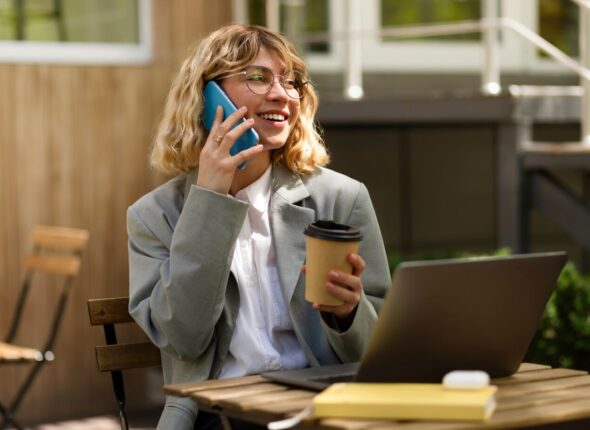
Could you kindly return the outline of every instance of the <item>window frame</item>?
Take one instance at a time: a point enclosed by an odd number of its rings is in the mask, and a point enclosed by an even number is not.
[[[65,64],[94,65],[130,65],[145,64],[151,62],[153,58],[152,43],[152,0],[136,0],[138,5],[138,43],[104,43],[82,42],[56,42],[0,40],[0,63]]]
[[[308,66],[311,71],[336,71],[341,70],[344,64],[344,57],[345,53],[343,43],[333,40],[328,41],[329,49],[328,53],[315,53],[311,52],[305,54],[305,60]],[[341,4],[342,0],[328,0],[328,30],[337,33],[345,30],[345,11]]]

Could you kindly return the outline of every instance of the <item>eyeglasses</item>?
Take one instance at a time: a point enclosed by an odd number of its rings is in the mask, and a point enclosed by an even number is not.
[[[259,95],[264,95],[270,92],[275,83],[279,82],[288,96],[294,99],[299,99],[303,97],[303,88],[308,83],[303,81],[303,77],[300,73],[295,71],[286,76],[276,75],[269,69],[263,66],[248,66],[245,70],[220,77],[223,79],[234,76],[242,75],[245,82],[249,90],[253,93]]]

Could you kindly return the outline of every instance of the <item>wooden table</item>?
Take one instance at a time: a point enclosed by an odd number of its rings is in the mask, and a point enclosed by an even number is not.
[[[396,421],[335,419],[305,420],[299,427],[340,430],[372,429],[428,430],[542,428],[590,429],[590,375],[585,371],[551,368],[547,366],[523,363],[516,374],[510,377],[495,379],[491,382],[498,387],[496,412],[488,422]],[[202,410],[262,424],[292,416],[311,403],[316,392],[293,388],[271,382],[258,375],[244,377],[164,386],[165,393],[178,396],[190,396]]]

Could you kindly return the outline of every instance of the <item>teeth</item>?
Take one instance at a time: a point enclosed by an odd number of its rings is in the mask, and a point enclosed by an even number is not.
[[[285,119],[284,115],[278,114],[260,114],[260,117],[264,119],[278,121],[284,121]]]

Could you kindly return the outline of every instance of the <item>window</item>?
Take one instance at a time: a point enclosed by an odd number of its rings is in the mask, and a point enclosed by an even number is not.
[[[99,64],[143,63],[151,60],[151,7],[150,0],[0,0],[0,61],[9,62],[76,63]]]
[[[539,0],[538,4],[539,8],[539,14],[537,24],[540,35],[569,55],[572,56],[579,56],[578,34],[579,28],[579,6],[570,0]]]
[[[483,51],[481,45],[481,34],[475,33],[432,38],[428,37],[406,39],[381,37],[366,35],[362,37],[363,70],[371,72],[440,72],[480,72],[483,60]],[[371,30],[388,27],[429,23],[453,22],[480,19],[481,13],[481,0],[356,0],[362,2],[362,30]],[[570,0],[497,0],[501,15],[515,20],[535,31],[568,54],[575,56],[578,52],[578,24],[579,6]],[[296,34],[328,30],[336,34],[346,29],[345,13],[342,0],[281,0],[281,18],[282,30],[293,40],[299,40],[286,31],[293,10],[299,7],[299,14],[304,17],[305,30]],[[531,44],[509,29],[503,29],[500,38],[500,61],[503,72],[570,73],[562,66],[549,59]],[[334,39],[323,44],[306,45],[302,46],[308,65],[316,72],[334,72],[342,70],[344,62],[343,41]],[[264,13],[265,0],[234,0],[234,5],[244,2],[248,3],[249,13],[252,22],[264,24]]]
[[[328,5],[328,0],[291,0],[286,2],[281,2],[280,7],[280,25],[282,30],[292,41],[296,43],[302,33],[315,33],[328,31],[329,26]],[[266,0],[246,0],[249,20],[250,23],[265,26],[266,22],[265,10]],[[307,53],[327,53],[330,49],[330,45],[326,42],[312,42],[299,47]]]

